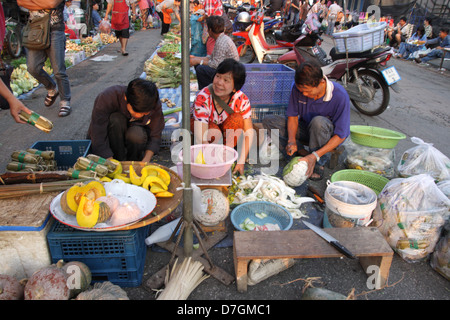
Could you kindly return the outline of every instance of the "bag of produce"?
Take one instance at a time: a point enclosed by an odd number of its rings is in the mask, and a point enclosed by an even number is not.
[[[422,139],[412,136],[411,141],[418,145],[409,149],[404,152],[398,165],[398,171],[400,176],[405,177],[421,174],[430,174],[436,181],[440,181],[450,179],[450,159],[434,147],[432,143],[425,143]]]
[[[438,272],[448,280],[450,281],[450,225],[448,222],[445,227],[443,237],[439,241],[431,257],[430,262],[431,267]]]
[[[363,170],[379,174],[389,179],[393,178],[395,175],[395,149],[376,148],[357,144],[351,141],[351,139],[347,139],[343,145],[347,154],[345,161],[345,166],[350,169],[354,169]]]
[[[374,224],[385,237],[390,246],[407,262],[414,262],[426,258],[428,254],[432,253],[439,238],[441,230],[450,214],[450,201],[437,186],[431,176],[426,174],[422,174],[406,178],[400,178],[394,179],[388,182],[378,197],[378,205],[373,214]]]

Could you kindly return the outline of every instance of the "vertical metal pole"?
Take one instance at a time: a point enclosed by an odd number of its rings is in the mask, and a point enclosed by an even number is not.
[[[189,105],[190,101],[190,83],[189,70],[190,66],[189,59],[189,55],[190,51],[189,46],[190,42],[189,1],[185,0],[182,0],[180,8],[181,24],[182,78],[182,110],[183,136],[183,179],[185,184],[183,194],[183,217],[185,225],[184,232],[184,256],[188,257],[192,255],[193,247],[193,232],[192,228],[193,214],[193,191],[191,187],[191,172],[190,161],[191,157],[190,152],[191,143],[190,130],[190,109]]]

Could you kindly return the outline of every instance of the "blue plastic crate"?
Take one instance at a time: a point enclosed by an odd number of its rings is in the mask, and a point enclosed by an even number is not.
[[[93,282],[109,281],[120,286],[139,286],[142,280],[143,270],[145,264],[146,252],[145,238],[149,235],[149,226],[130,230],[116,231],[94,232],[78,230],[55,221],[47,236],[52,262],[55,263],[62,258],[65,261],[79,261],[84,263],[91,269]]]
[[[280,64],[245,64],[246,72],[246,80],[242,90],[249,98],[251,105],[266,104],[288,104],[292,86],[294,82],[295,70],[284,65]]]
[[[287,104],[260,104],[258,105],[253,105],[251,106],[252,116],[252,121],[255,122],[262,122],[263,118],[272,115],[278,115],[285,116],[287,107]]]
[[[73,167],[79,157],[87,156],[91,145],[91,140],[62,140],[60,141],[38,141],[33,144],[30,148],[37,149],[43,151],[55,151],[55,158],[57,165],[57,169],[63,171]]]

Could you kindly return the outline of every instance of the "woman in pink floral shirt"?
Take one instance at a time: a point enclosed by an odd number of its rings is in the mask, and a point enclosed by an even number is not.
[[[232,59],[225,59],[217,68],[213,83],[200,91],[191,107],[191,130],[193,131],[196,144],[216,143],[220,143],[224,134],[224,141],[227,146],[234,147],[237,143],[239,155],[238,160],[233,172],[244,173],[244,165],[248,155],[253,139],[253,126],[251,118],[251,109],[250,102],[247,96],[240,90],[245,82],[245,69],[244,65]],[[219,99],[235,112],[231,114],[222,107]],[[211,93],[211,89],[214,91],[215,99]],[[241,138],[244,131],[244,139]]]

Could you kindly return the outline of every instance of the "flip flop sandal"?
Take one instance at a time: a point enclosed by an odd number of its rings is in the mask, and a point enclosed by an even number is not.
[[[310,177],[309,180],[315,181],[319,181],[323,179],[324,173],[324,168],[316,164],[314,168],[313,175],[314,173],[318,175],[318,177]]]
[[[71,111],[71,107],[69,106],[62,106],[60,109],[58,116],[61,117],[66,117],[66,116],[70,115]]]
[[[124,56],[128,56],[128,52],[122,52],[123,57]]]
[[[44,101],[44,105],[47,107],[50,107],[54,103],[56,99],[59,95],[59,92],[57,92],[52,96],[51,97],[48,93],[46,96]]]

